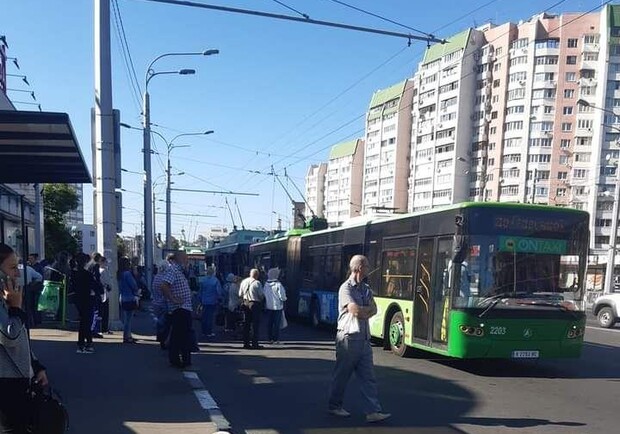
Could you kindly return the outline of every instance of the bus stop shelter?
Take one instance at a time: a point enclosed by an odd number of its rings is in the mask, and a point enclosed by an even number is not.
[[[78,183],[93,183],[83,157],[68,115],[64,113],[0,110],[0,184]],[[22,236],[22,251],[26,256],[28,249],[23,201],[22,196],[21,218]]]

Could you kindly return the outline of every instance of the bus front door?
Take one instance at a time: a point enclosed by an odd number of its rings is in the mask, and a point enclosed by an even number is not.
[[[432,284],[433,254],[435,239],[420,239],[418,251],[417,272],[416,274],[417,278],[415,286],[414,301],[413,335],[415,340],[427,346],[429,339],[430,325],[432,309]]]
[[[445,348],[447,343],[448,320],[450,305],[449,306],[448,266],[451,257],[452,237],[446,237],[421,239],[419,244],[418,259],[414,300],[414,310],[413,333],[414,339],[417,343],[438,348]]]

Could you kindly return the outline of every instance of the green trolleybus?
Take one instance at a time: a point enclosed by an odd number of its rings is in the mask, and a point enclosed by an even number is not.
[[[294,240],[289,237],[279,243],[259,243],[251,246],[250,255],[255,265],[282,266],[286,269],[284,283],[290,295],[286,313],[308,318],[313,323],[335,324],[337,317],[337,292],[347,273],[348,260],[355,254],[362,253],[369,258],[371,269],[368,280],[375,294],[378,312],[370,321],[372,337],[383,339],[385,346],[401,357],[412,347],[458,358],[545,358],[578,357],[581,352],[585,327],[584,279],[588,252],[588,213],[568,208],[533,205],[479,202],[459,204],[440,209],[367,221],[342,227],[301,234]],[[266,260],[276,257],[288,259],[280,262]],[[299,255],[286,249],[299,249]]]

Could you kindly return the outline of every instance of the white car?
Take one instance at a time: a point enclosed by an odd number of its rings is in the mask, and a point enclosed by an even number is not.
[[[597,317],[598,322],[601,327],[608,328],[613,327],[616,322],[620,321],[620,293],[602,295],[595,300],[592,310],[593,314]]]

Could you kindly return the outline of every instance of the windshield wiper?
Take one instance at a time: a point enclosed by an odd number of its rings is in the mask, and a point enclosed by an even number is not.
[[[488,300],[489,304],[486,309],[481,312],[478,318],[481,318],[486,315],[486,313],[495,307],[503,299],[508,298],[512,298],[515,294],[512,292],[501,292],[503,293],[496,294],[486,298],[478,304],[486,303]]]

